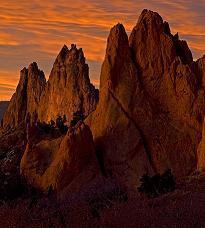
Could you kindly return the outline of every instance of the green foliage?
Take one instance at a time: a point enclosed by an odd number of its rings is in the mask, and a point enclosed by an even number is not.
[[[147,196],[152,197],[156,197],[162,194],[163,194],[174,191],[176,187],[175,179],[170,169],[169,169],[162,174],[163,175],[157,174],[153,176],[143,175],[140,180],[141,184],[141,185],[138,189],[139,192],[141,193],[145,193]]]

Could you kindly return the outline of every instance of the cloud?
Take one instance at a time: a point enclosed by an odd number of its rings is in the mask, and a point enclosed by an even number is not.
[[[85,1],[81,0],[70,1],[62,0],[32,0],[34,1],[20,0],[18,2],[10,0],[0,2],[0,83],[16,86],[19,76],[19,70],[35,60],[48,76],[55,58],[63,44],[68,44],[75,43],[84,50],[86,58],[90,67],[91,79],[95,85],[99,83],[100,68],[104,57],[106,45],[106,41],[110,28],[115,24],[119,22],[124,24],[129,34],[136,23],[139,15],[144,8],[150,9],[159,12],[163,19],[169,22],[173,33],[179,32],[181,39],[187,39],[195,58],[202,56],[205,51],[205,13],[205,4],[204,0],[199,0],[194,2],[191,0],[153,0],[146,1],[142,0],[130,0],[126,1],[122,0],[103,0],[105,1],[89,0]],[[5,88],[0,90],[0,100],[5,94]],[[7,91],[8,97],[12,95],[9,85]],[[8,78],[4,78],[6,74]]]

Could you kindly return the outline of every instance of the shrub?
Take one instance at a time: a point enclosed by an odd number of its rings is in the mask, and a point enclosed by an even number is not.
[[[68,128],[65,124],[66,120],[66,116],[64,114],[63,119],[60,115],[56,120],[56,127],[59,129],[62,134],[66,133],[68,129]]]
[[[175,179],[170,169],[169,169],[162,174],[163,175],[157,174],[151,177],[147,175],[146,174],[142,176],[140,180],[141,184],[141,185],[138,189],[138,190],[140,193],[144,193],[150,197],[156,197],[160,195],[160,194],[164,194],[175,190],[176,186]]]
[[[53,127],[49,124],[47,124],[44,122],[40,123],[42,122],[37,122],[37,127],[44,132],[44,133],[49,134],[52,128]]]
[[[72,127],[74,126],[79,122],[77,121],[84,120],[85,117],[84,116],[82,113],[83,112],[78,111],[74,113],[73,114],[73,120],[71,120],[70,125]]]

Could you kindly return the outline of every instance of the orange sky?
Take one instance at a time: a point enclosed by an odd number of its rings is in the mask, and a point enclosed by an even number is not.
[[[34,0],[30,1],[26,0],[7,0],[0,3],[0,100],[9,100],[15,89],[19,76],[19,70],[28,65],[35,60],[44,72],[48,76],[55,58],[63,45],[66,44],[76,43],[78,47],[82,47],[90,67],[90,77],[94,84],[98,85],[101,64],[105,53],[106,40],[110,29],[113,25],[119,22],[125,24],[128,34],[134,26],[137,20],[139,15],[144,8],[159,12],[163,19],[169,22],[173,33],[179,32],[181,38],[186,39],[193,53],[195,59],[205,54],[205,0],[192,1],[188,0],[151,0],[147,1],[141,0],[114,0],[110,1],[92,0],[77,0],[73,1],[67,0]]]

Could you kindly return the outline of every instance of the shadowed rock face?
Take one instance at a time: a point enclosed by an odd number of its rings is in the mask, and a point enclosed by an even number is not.
[[[202,121],[204,114],[205,103],[203,98],[204,90],[202,83],[203,81],[203,63],[193,62],[192,56],[186,42],[180,40],[177,33],[174,37],[171,33],[167,22],[163,22],[162,18],[155,12],[144,10],[141,15],[129,38],[129,42],[123,26],[119,24],[112,28],[108,39],[105,59],[102,67],[100,83],[100,99],[96,111],[88,117],[87,122],[91,128],[96,146],[104,160],[105,169],[108,173],[112,173],[129,185],[136,185],[140,177],[145,173],[158,172],[163,172],[166,168],[171,168],[177,177],[183,176],[188,174],[197,168],[197,149],[201,136]],[[197,70],[202,71],[200,75],[196,74]]]
[[[8,107],[9,103],[9,101],[0,101],[0,122],[2,118],[4,113]]]
[[[3,118],[2,125],[4,129],[9,128],[13,128],[17,127],[24,122],[27,114],[30,113],[32,118],[33,113],[37,111],[42,91],[44,90],[46,84],[46,80],[43,71],[39,70],[37,64],[35,63],[31,63],[27,70],[25,67],[20,73],[20,80],[18,85],[16,91],[12,97],[8,107],[5,113]]]
[[[72,128],[67,132],[66,136],[55,139],[46,139],[36,143],[28,142],[26,150],[21,161],[21,172],[22,174],[30,184],[42,190],[48,190],[51,186],[53,190],[61,191],[71,183],[82,172],[87,168],[94,163],[95,159],[95,152],[92,134],[88,126],[83,123],[79,122],[76,127]]]
[[[73,117],[73,113],[77,111],[81,112],[86,116],[90,113],[95,110],[98,100],[98,92],[95,88],[90,82],[89,75],[89,70],[88,66],[85,62],[84,55],[82,49],[77,49],[75,45],[71,45],[70,51],[66,46],[64,46],[56,59],[48,81],[46,87],[45,91],[42,96],[38,112],[39,120],[47,122],[51,120],[55,120],[59,115],[63,116],[65,114],[70,121]]]

